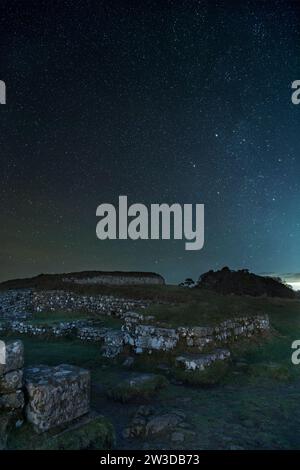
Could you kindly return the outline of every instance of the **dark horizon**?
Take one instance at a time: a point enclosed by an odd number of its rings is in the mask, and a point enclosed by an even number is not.
[[[43,272],[30,276],[18,278],[13,278],[2,280],[0,281],[0,285],[8,283],[14,281],[25,281],[37,278],[41,276],[69,275],[96,274],[105,274],[112,275],[110,274],[118,275],[122,274],[133,275],[145,274],[150,275],[154,275],[161,276],[164,280],[167,285],[177,285],[182,282],[186,279],[193,279],[194,283],[198,281],[200,277],[204,272],[199,273],[196,277],[189,276],[176,282],[168,282],[168,279],[159,272],[148,272],[144,271],[140,272],[132,271],[120,271],[116,270],[112,271],[97,271],[99,270],[85,271],[80,270],[73,272],[67,272],[63,271],[59,272]],[[300,291],[300,273],[254,273],[254,274],[265,277],[280,278],[284,282],[289,285],[294,289],[292,290]],[[241,269],[247,269],[246,267]],[[225,267],[223,266],[221,269]]]

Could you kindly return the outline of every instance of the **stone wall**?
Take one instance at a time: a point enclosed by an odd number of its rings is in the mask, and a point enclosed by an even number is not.
[[[110,315],[114,315],[121,317],[125,315],[128,310],[144,308],[148,306],[149,302],[141,300],[132,300],[106,295],[97,295],[93,296],[87,295],[81,295],[61,290],[34,291],[30,289],[18,289],[16,290],[0,291],[0,321],[21,321],[29,318],[32,312],[40,312],[63,311],[63,312],[82,311],[99,314]]]
[[[151,320],[151,317],[145,317],[141,314],[134,312],[127,312],[124,316],[124,323],[121,329],[117,329],[95,326],[92,321],[84,321],[62,322],[51,326],[30,324],[28,321],[24,322],[15,321],[1,323],[0,332],[10,332],[35,336],[65,337],[101,343],[103,355],[107,357],[114,357],[120,354],[125,346],[129,346],[135,354],[151,353],[155,351],[168,352],[180,348],[184,350],[192,350],[199,352],[212,348],[225,346],[239,339],[248,338],[254,335],[263,333],[269,330],[269,320],[267,315],[243,316],[222,322],[215,327],[191,327],[163,328],[149,324],[143,324],[143,321]]]
[[[88,295],[81,295],[70,292],[62,291],[39,291],[32,294],[32,308],[34,312],[49,311],[75,311],[73,310],[80,311],[81,310],[93,313],[108,315],[114,314],[117,316],[122,316],[126,311],[137,308],[143,308],[147,306],[147,302],[140,300],[128,300],[128,299],[105,295],[90,296]]]
[[[45,325],[35,325],[27,321],[25,322],[12,321],[10,322],[3,322],[0,326],[0,332],[7,333],[12,333],[25,334],[31,336],[40,336],[62,338],[60,337],[71,338],[76,338],[87,341],[96,341],[94,342],[104,341],[104,338],[110,329],[102,327],[98,327],[92,326],[92,323],[87,321],[60,322],[51,326]]]
[[[181,345],[185,349],[193,348],[198,352],[204,351],[208,347],[215,347],[222,346],[239,339],[248,337],[268,331],[269,327],[269,320],[267,315],[257,315],[253,316],[245,316],[237,317],[231,320],[227,320],[214,327],[180,327],[176,329],[172,328],[162,328],[150,325],[140,324],[130,321],[130,316],[123,327],[124,335],[124,342],[132,347],[134,352],[138,354],[143,352],[150,353],[154,351],[171,351]]]
[[[29,289],[18,289],[16,290],[0,291],[0,319],[8,320],[14,318],[21,320],[26,318],[29,314],[32,304],[32,291]]]

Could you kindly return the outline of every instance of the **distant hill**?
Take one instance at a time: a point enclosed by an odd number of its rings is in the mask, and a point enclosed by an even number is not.
[[[202,288],[212,290],[219,293],[224,294],[249,295],[252,296],[263,296],[289,298],[295,298],[296,294],[289,285],[284,284],[280,278],[276,278],[261,276],[251,273],[247,270],[241,270],[235,271],[231,270],[227,267],[225,267],[218,271],[209,271],[201,275],[195,288]]]
[[[124,285],[166,284],[164,278],[160,275],[156,273],[148,272],[104,271],[84,271],[82,272],[77,272],[57,274],[43,274],[30,278],[10,280],[0,283],[0,289],[34,288],[44,289],[65,288],[69,285],[81,285],[90,286],[105,285],[109,286]]]

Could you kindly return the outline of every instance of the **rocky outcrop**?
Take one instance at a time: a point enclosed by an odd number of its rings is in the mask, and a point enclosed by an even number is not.
[[[30,367],[25,370],[25,386],[28,402],[26,408],[26,416],[28,420],[34,427],[37,432],[43,432],[60,425],[68,423],[75,419],[88,413],[90,408],[90,375],[89,371],[74,366],[66,365],[62,365],[55,367],[51,367],[43,366]]]

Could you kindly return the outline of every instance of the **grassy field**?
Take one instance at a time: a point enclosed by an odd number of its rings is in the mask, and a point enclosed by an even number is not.
[[[232,318],[238,316],[260,314],[267,314],[275,318],[274,319],[283,317],[284,320],[285,315],[300,315],[300,300],[296,299],[283,299],[262,297],[258,298],[247,296],[234,296],[236,295],[225,296],[212,292],[201,290],[193,289],[171,288],[170,290],[173,294],[173,299],[172,303],[158,303],[150,305],[146,310],[141,310],[141,312],[154,316],[157,321],[165,323],[171,326],[179,326],[214,325],[223,321],[228,318]]]
[[[121,320],[115,317],[106,315],[97,315],[82,311],[77,312],[69,311],[44,311],[42,312],[34,312],[29,318],[30,324],[37,325],[44,325],[51,326],[55,324],[63,322],[84,321],[91,321],[99,327],[116,328],[116,329],[120,328],[122,324]]]

